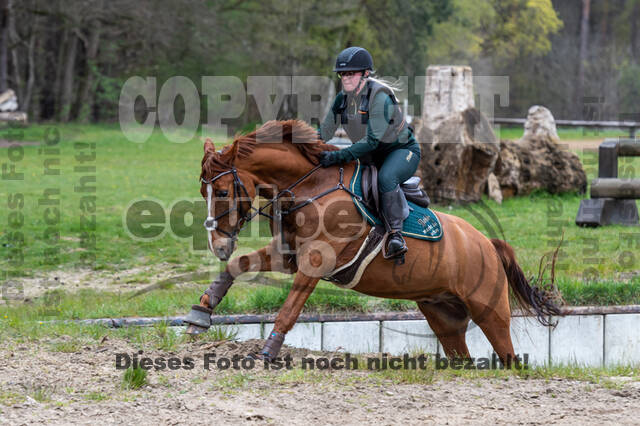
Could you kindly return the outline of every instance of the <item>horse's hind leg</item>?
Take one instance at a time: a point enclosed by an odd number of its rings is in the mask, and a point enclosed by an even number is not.
[[[433,303],[425,302],[417,302],[418,307],[425,316],[431,328],[438,338],[444,349],[445,353],[448,358],[453,358],[457,357],[468,358],[470,355],[466,344],[465,337],[466,331],[470,318],[463,303],[458,298],[446,301]]]
[[[510,334],[510,322],[511,316],[506,278],[504,284],[498,291],[496,295],[492,289],[490,296],[488,293],[484,294],[480,291],[476,292],[466,301],[472,319],[482,330],[503,363],[507,362],[510,359],[514,359],[515,355]]]

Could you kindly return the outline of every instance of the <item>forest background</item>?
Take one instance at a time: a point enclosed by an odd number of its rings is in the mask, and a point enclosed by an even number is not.
[[[417,76],[424,76],[429,64],[471,64],[474,75],[508,76],[510,92],[508,107],[496,106],[495,117],[524,117],[529,105],[544,104],[559,119],[640,120],[640,0],[419,0],[375,0],[348,2],[333,0],[137,0],[0,0],[0,90],[15,89],[21,110],[27,112],[31,122],[50,121],[108,122],[117,120],[119,95],[124,82],[133,75],[156,77],[159,87],[171,76],[187,76],[199,87],[202,76],[234,75],[245,81],[249,75],[305,75],[328,76],[338,82],[331,71],[337,52],[350,45],[364,46],[372,52],[379,75],[407,79],[400,98],[408,96],[413,114],[420,114],[419,88],[414,87]],[[261,120],[254,102],[249,101],[242,117],[234,123],[236,128]],[[296,117],[295,98],[284,102],[277,118]]]

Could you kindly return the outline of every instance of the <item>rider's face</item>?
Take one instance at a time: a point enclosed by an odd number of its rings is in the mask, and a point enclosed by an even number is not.
[[[362,88],[365,82],[360,80],[364,72],[358,71],[360,72],[349,72],[341,73],[340,76],[342,83],[343,89],[347,92],[354,92],[358,93]],[[368,71],[365,71],[365,78],[368,74]]]

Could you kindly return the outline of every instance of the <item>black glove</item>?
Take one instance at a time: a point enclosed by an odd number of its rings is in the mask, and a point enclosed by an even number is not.
[[[324,152],[320,153],[319,160],[321,166],[326,168],[331,166],[334,164],[338,163],[338,158],[337,160],[336,152],[332,151],[322,151]]]

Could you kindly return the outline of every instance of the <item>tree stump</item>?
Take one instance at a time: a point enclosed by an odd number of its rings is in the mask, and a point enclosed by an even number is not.
[[[499,144],[488,121],[475,107],[474,101],[471,68],[464,66],[429,66],[427,72],[423,109],[419,127],[416,133],[422,149],[422,158],[419,168],[425,190],[435,202],[468,202],[479,201],[486,190],[487,180],[495,165],[499,150]]]
[[[581,163],[577,155],[563,148],[559,144],[554,118],[547,108],[540,106],[533,106],[529,109],[524,136],[519,141],[508,141],[504,140],[500,142],[500,157],[495,166],[495,174],[499,181],[503,197],[528,194],[537,189],[542,189],[552,193],[556,193],[576,191],[582,193],[586,191],[586,176]]]

